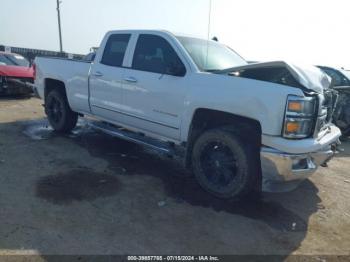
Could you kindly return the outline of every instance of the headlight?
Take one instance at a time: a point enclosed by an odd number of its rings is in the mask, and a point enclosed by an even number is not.
[[[289,95],[288,100],[287,110],[290,115],[294,115],[303,116],[309,117],[314,115],[315,111],[315,98],[302,98],[294,96],[290,96]]]
[[[305,138],[311,136],[314,126],[315,122],[316,104],[316,97],[301,97],[290,95],[289,97],[288,95],[285,117],[283,131],[283,136],[287,138],[292,138],[296,139]]]

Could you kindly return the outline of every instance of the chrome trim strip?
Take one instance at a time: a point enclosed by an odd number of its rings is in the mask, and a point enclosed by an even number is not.
[[[91,106],[101,109],[102,109],[113,112],[117,113],[131,117],[135,118],[152,123],[156,124],[169,128],[177,130],[179,130],[179,128],[171,126],[158,122],[146,119],[130,114],[119,111],[118,110],[110,109],[92,104]]]

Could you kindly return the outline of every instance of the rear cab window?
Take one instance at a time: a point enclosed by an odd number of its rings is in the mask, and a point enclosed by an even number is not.
[[[160,36],[148,34],[140,34],[138,39],[134,53],[132,64],[132,69],[143,71],[156,73],[163,74],[171,74],[168,69],[171,67],[174,68],[180,72],[182,76],[186,74],[186,69],[183,63],[179,57],[176,52],[167,40]]]
[[[109,37],[105,46],[102,58],[100,62],[102,64],[110,66],[118,67],[122,67],[125,55],[129,42],[131,35],[132,34],[114,34],[110,36]]]

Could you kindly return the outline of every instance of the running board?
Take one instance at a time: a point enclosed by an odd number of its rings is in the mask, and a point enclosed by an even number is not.
[[[170,143],[160,141],[149,137],[144,136],[143,134],[139,134],[125,129],[121,127],[104,122],[98,121],[89,121],[88,124],[90,127],[97,130],[112,136],[128,141],[144,146],[148,147],[168,155],[175,155],[174,145],[173,147]]]

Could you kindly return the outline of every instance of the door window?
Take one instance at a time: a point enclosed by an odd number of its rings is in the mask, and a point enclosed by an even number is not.
[[[168,74],[172,75],[181,76],[185,75],[186,71],[185,67],[173,48],[165,39],[159,36],[153,35],[141,34],[139,37],[134,54],[132,68],[138,70],[163,74]]]
[[[130,34],[115,34],[110,36],[106,44],[101,62],[103,64],[111,66],[120,67],[122,66],[125,54],[130,38]]]

